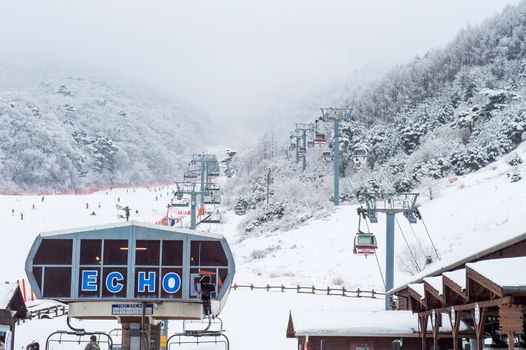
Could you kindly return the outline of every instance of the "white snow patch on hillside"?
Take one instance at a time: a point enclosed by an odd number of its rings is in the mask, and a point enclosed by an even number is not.
[[[274,232],[242,240],[237,227],[242,218],[231,213],[224,214],[225,224],[199,226],[200,230],[224,234],[230,242],[237,264],[236,283],[286,285],[344,286],[348,289],[356,288],[384,290],[374,255],[366,259],[352,253],[354,235],[358,224],[355,206],[341,206],[329,218],[314,220],[303,226],[287,232]],[[523,210],[526,206],[526,180],[510,183],[506,174],[511,170],[505,158],[473,174],[462,177],[451,183],[446,179],[438,180],[439,196],[435,199],[419,198],[420,210],[443,260],[429,267],[428,271],[526,231],[526,223],[523,219]],[[0,281],[22,279],[25,258],[34,239],[39,232],[116,222],[118,212],[114,207],[120,197],[120,205],[129,205],[132,209],[132,220],[155,222],[165,214],[170,189],[154,192],[144,189],[131,190],[115,189],[86,196],[46,196],[43,203],[38,196],[0,196],[0,230],[3,242],[0,246]],[[294,292],[274,292],[240,290],[232,291],[222,315],[233,348],[274,349],[296,349],[295,340],[284,338],[290,309],[322,309],[334,303],[334,308],[376,310],[383,309],[383,300],[355,299],[332,296],[299,295]],[[51,329],[66,329],[65,318],[41,321],[53,325],[45,329],[33,321],[21,327],[17,335],[17,348],[37,338],[37,332],[41,332],[40,342]],[[376,234],[379,243],[378,256],[383,271],[385,255],[385,217],[380,215],[378,224],[369,225]],[[427,237],[420,221],[413,227],[417,237],[426,243]],[[408,239],[414,240],[406,220],[401,215],[398,219]],[[411,278],[397,270],[395,277],[395,285]],[[397,255],[404,246],[403,239],[397,229],[396,238]],[[116,324],[95,323],[89,327],[102,328],[108,331]],[[526,143],[515,150],[524,160],[526,155]],[[255,344],[253,332],[266,333]],[[523,163],[519,168],[524,174],[526,167]],[[20,220],[20,212],[24,212],[24,220]],[[37,210],[30,210],[34,202]],[[15,209],[15,215],[11,216],[11,209]],[[94,210],[97,216],[88,215]],[[138,218],[133,212],[139,210]]]

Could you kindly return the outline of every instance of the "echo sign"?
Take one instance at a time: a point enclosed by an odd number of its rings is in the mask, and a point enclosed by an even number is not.
[[[137,275],[137,280],[136,284],[137,288],[136,293],[157,293],[156,286],[157,272],[153,271],[139,271]],[[99,270],[83,270],[81,274],[81,292],[97,292],[99,287],[98,283],[99,277]],[[122,291],[125,286],[123,273],[116,271],[108,273],[103,282],[107,291],[110,293],[116,294]],[[164,292],[170,294],[177,293],[181,287],[181,277],[175,272],[168,272],[161,278],[161,287]]]

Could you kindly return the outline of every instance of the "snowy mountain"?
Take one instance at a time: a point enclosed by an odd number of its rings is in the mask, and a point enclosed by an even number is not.
[[[183,164],[186,155],[193,152],[198,144],[198,130],[202,133],[199,137],[200,142],[206,141],[206,130],[198,117],[181,107],[171,105],[151,92],[114,77],[107,78],[100,74],[84,73],[80,76],[73,76],[55,71],[20,78],[17,73],[5,69],[2,76],[14,78],[2,80],[0,100],[0,172],[3,176],[0,180],[0,188],[14,190],[64,189],[124,183],[151,183],[172,180]]]
[[[526,137],[526,46],[523,39],[526,35],[526,1],[505,9],[502,13],[478,26],[465,29],[445,48],[433,51],[405,65],[395,67],[381,79],[364,89],[351,90],[335,98],[341,102],[334,107],[348,107],[352,109],[352,121],[342,122],[340,127],[341,199],[355,203],[364,191],[398,192],[420,190],[428,195],[433,193],[432,180],[468,174],[489,164],[512,152]],[[334,146],[332,139],[332,122],[314,117],[306,121],[316,124],[316,131],[328,136],[326,145],[307,148],[307,169],[301,170],[302,160],[296,165],[296,138],[283,137],[279,143],[264,135],[256,146],[238,153],[236,183],[231,192],[237,197],[231,203],[242,212],[251,212],[243,225],[246,233],[282,227],[294,227],[313,217],[322,215],[332,195],[332,161]],[[367,164],[354,164],[353,157],[358,151],[367,152]],[[271,171],[270,198],[266,205],[266,173]],[[518,173],[510,175],[509,181],[519,181],[522,176]],[[295,130],[295,125],[291,122],[288,130]],[[313,132],[307,135],[312,141]],[[290,143],[292,151],[287,152]]]

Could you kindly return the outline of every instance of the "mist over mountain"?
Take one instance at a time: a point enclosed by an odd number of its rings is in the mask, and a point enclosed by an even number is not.
[[[152,183],[172,180],[182,168],[190,153],[195,152],[206,139],[206,128],[199,117],[183,107],[169,103],[152,92],[117,77],[107,77],[103,74],[83,71],[77,75],[64,73],[57,69],[24,74],[16,70],[4,69],[0,102],[0,174],[0,188],[31,190],[79,188],[88,186],[135,183]]]
[[[288,135],[277,141],[268,134],[261,137],[257,145],[240,153],[236,165],[238,180],[232,191],[238,198],[230,204],[240,213],[250,212],[242,227],[250,234],[286,227],[294,227],[312,217],[322,215],[332,196],[332,162],[335,146],[340,148],[341,200],[356,201],[364,191],[399,192],[416,190],[429,197],[438,195],[434,191],[437,180],[471,173],[501,158],[514,150],[526,137],[526,1],[517,5],[507,7],[503,12],[479,25],[462,30],[452,42],[443,49],[431,51],[407,64],[395,67],[382,78],[364,89],[354,89],[335,96],[334,107],[348,107],[352,109],[352,121],[341,122],[339,146],[333,143],[332,122],[314,117],[303,121],[317,124],[317,131],[326,135],[328,142],[322,146],[314,146],[306,149],[307,169],[302,171],[302,159],[296,160],[296,138],[288,139]],[[523,161],[518,155],[509,155],[509,181],[520,181],[523,176],[515,166]],[[358,163],[353,160],[358,151],[367,155],[367,161]],[[268,204],[266,192],[269,171],[272,175]],[[307,141],[313,141],[313,133],[308,133]],[[295,125],[291,122],[288,130],[295,130]]]

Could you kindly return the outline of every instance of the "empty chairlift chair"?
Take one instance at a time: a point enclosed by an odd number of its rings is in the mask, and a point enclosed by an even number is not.
[[[307,151],[305,147],[299,147],[298,150],[298,155],[301,157],[305,157],[307,153]]]
[[[221,200],[221,198],[219,194],[213,192],[210,194],[208,194],[204,196],[204,204],[220,204]]]
[[[188,181],[194,180],[198,177],[197,173],[190,171],[185,171],[183,175],[184,180],[190,180]]]
[[[186,197],[176,195],[176,196],[172,198],[171,202],[171,206],[174,207],[187,207],[189,206],[189,202],[188,198],[184,198]]]
[[[360,146],[356,146],[358,147],[353,148],[353,154],[352,158],[353,162],[356,166],[363,166],[367,164],[368,155],[368,151],[366,147]]]
[[[376,238],[373,233],[368,233],[358,232],[355,237],[354,244],[354,253],[358,255],[362,255],[366,256],[375,254],[377,247],[377,243]]]

